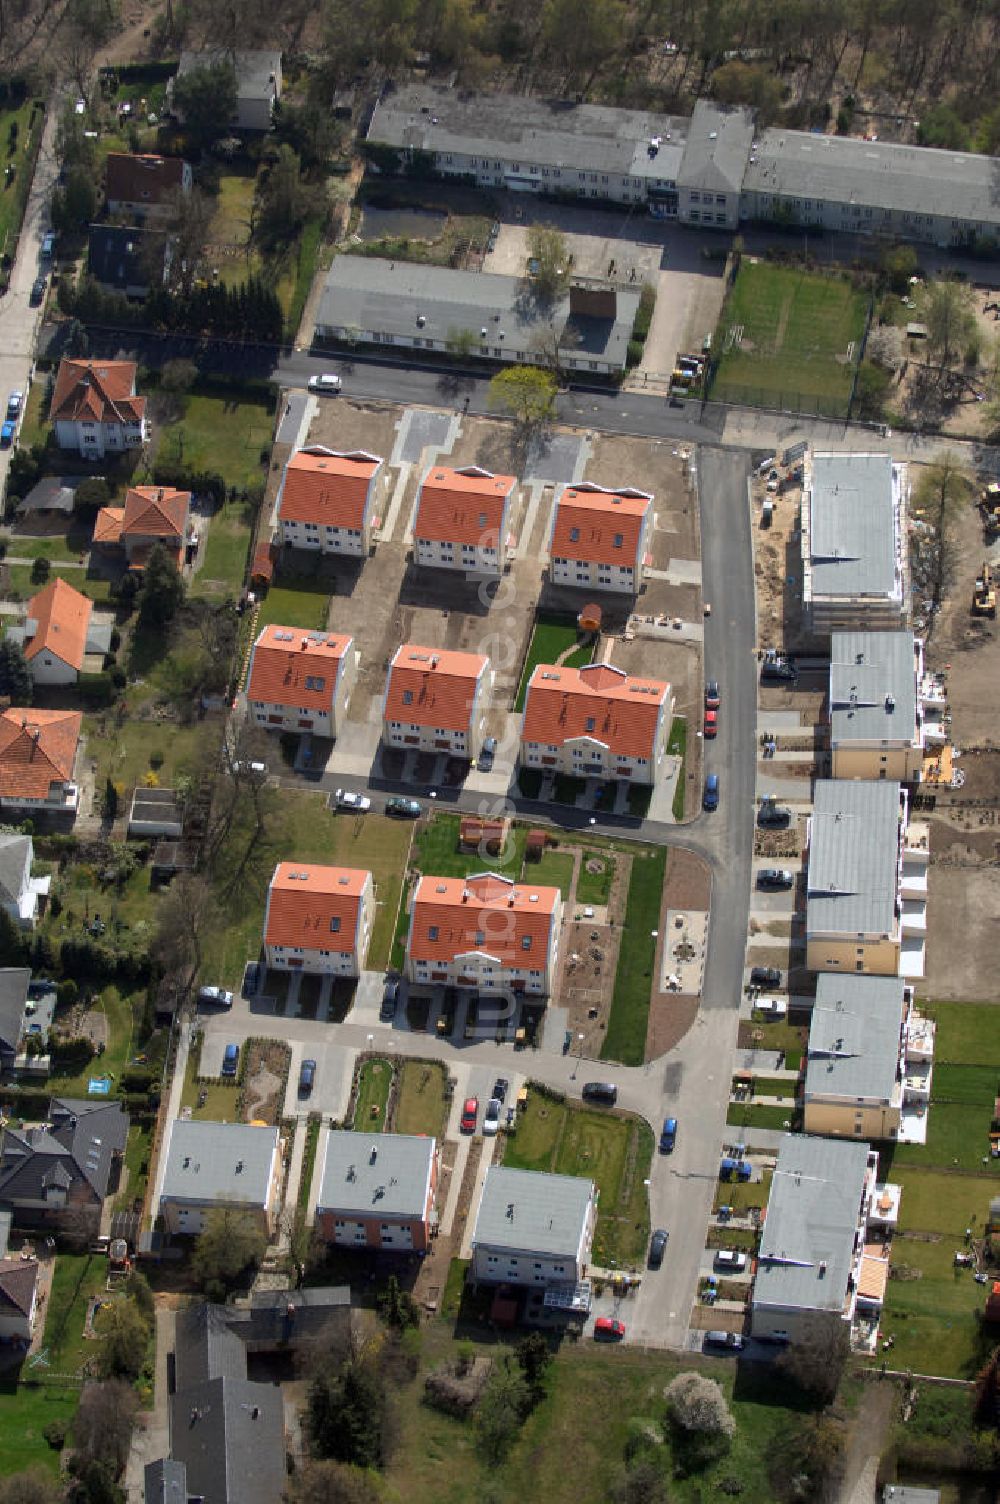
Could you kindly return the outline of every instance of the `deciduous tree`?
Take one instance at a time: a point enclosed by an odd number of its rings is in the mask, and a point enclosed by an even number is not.
[[[140,1375],[148,1350],[151,1329],[149,1320],[143,1316],[134,1300],[127,1297],[107,1303],[99,1312],[95,1327],[102,1340],[98,1361],[99,1370],[106,1379],[123,1379],[133,1381]]]
[[[951,279],[943,279],[932,283],[927,287],[923,302],[923,312],[928,334],[929,353],[937,357],[942,367],[949,366],[955,356],[968,342],[976,326],[969,289],[964,283]]]
[[[530,227],[528,233],[528,252],[531,266],[531,276],[534,289],[541,298],[552,300],[564,291],[569,282],[571,258],[565,236],[558,228],[549,224],[535,224]]]
[[[556,379],[549,371],[529,366],[512,366],[501,371],[490,381],[489,396],[490,405],[510,415],[525,429],[534,429],[544,423],[553,413],[557,389]]]
[[[285,1504],[378,1504],[384,1497],[382,1486],[377,1474],[371,1471],[332,1460],[310,1460],[290,1479],[285,1491]]]
[[[150,552],[143,575],[139,612],[139,620],[145,627],[164,628],[172,621],[184,599],[185,585],[174,560],[162,544],[155,544]]]
[[[8,698],[14,706],[28,706],[32,703],[33,685],[21,644],[5,636],[0,642],[0,695]]]
[[[173,90],[173,103],[184,122],[186,130],[195,144],[203,149],[227,132],[237,109],[237,86],[235,70],[231,61],[223,60],[190,71],[176,78]]]
[[[138,1409],[138,1398],[133,1387],[118,1378],[85,1385],[73,1424],[73,1435],[77,1453],[86,1460],[108,1468],[115,1478],[123,1469],[128,1456],[133,1422]]]
[[[196,1240],[191,1262],[192,1273],[208,1299],[222,1301],[236,1287],[249,1269],[261,1262],[267,1245],[267,1238],[259,1223],[251,1214],[233,1207],[222,1206],[211,1210],[206,1216],[203,1230]]]

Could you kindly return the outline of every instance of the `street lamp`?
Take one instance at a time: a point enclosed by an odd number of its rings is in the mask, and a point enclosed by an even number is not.
[[[584,1033],[580,1032],[577,1037],[578,1041],[578,1052],[576,1062],[571,1077],[574,1081],[576,1079],[579,1065],[582,1060],[583,1045],[585,1037]]]

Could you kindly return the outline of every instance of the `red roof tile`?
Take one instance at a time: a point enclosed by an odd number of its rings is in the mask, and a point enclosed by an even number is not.
[[[127,542],[129,536],[140,537],[184,538],[186,530],[192,493],[168,487],[141,486],[130,488],[127,492],[123,518],[122,541]]]
[[[409,956],[415,961],[446,962],[473,951],[483,951],[511,968],[543,967],[547,957],[551,925],[560,901],[560,889],[527,882],[519,883],[488,873],[463,879],[422,875],[414,896],[408,945]],[[531,944],[526,948],[522,942],[530,936]]]
[[[76,670],[80,670],[84,660],[87,636],[92,610],[92,602],[60,578],[57,578],[28,601],[26,617],[36,623],[34,634],[26,643],[24,651],[26,659],[31,660],[42,651],[49,651]]]
[[[136,363],[128,361],[92,361],[63,358],[60,362],[50,409],[50,420],[137,423],[143,418],[147,399],[135,395]]]
[[[435,542],[452,542],[500,547],[505,505],[515,486],[515,477],[508,475],[495,475],[475,467],[459,470],[433,466],[426,474],[419,493],[414,530],[415,538]]]
[[[578,669],[538,665],[531,674],[525,702],[522,741],[557,746],[573,739],[588,737],[608,746],[612,753],[632,757],[652,756],[660,707],[670,701],[670,686],[666,682],[632,678],[609,665],[597,664]]]
[[[281,861],[277,866],[270,882],[264,936],[265,944],[349,953],[354,951],[361,897],[371,874],[366,870]]]
[[[636,568],[642,561],[638,558],[644,518],[652,505],[652,497],[643,493],[619,492],[582,486],[564,489],[557,503],[551,543],[551,557],[575,559],[590,563],[605,563]]]
[[[71,781],[83,716],[78,712],[12,707],[0,716],[0,799],[32,798],[43,799],[47,797],[52,783]]]
[[[441,728],[448,731],[469,731],[477,685],[490,664],[486,655],[428,648],[405,643],[397,649],[390,664],[387,678],[384,719],[412,725]]]
[[[353,648],[353,639],[350,635],[306,632],[301,629],[271,624],[264,627],[257,638],[252,654],[247,691],[248,699],[268,704],[286,705],[307,710],[331,710],[337,679],[344,656]]]
[[[105,195],[108,202],[119,201],[157,205],[183,186],[185,162],[181,159],[148,154],[110,153],[106,160]]]
[[[120,544],[125,515],[124,508],[110,507],[102,507],[98,511],[94,526],[93,541],[95,545],[115,546]]]
[[[383,463],[382,459],[362,451],[340,453],[316,447],[297,451],[286,464],[279,507],[280,519],[292,522],[312,522],[325,526],[362,528],[370,485]]]

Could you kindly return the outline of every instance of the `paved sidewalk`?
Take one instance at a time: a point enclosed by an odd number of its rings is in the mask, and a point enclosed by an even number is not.
[[[174,1349],[175,1313],[173,1309],[158,1305],[155,1314],[156,1337],[153,1408],[147,1412],[141,1412],[133,1429],[130,1450],[124,1478],[128,1504],[144,1504],[144,1469],[147,1464],[168,1455],[170,1443],[169,1434],[169,1411],[167,1354]]]

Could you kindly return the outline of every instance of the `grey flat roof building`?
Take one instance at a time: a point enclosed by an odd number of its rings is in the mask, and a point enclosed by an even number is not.
[[[817,453],[812,456],[812,481],[809,505],[812,596],[817,597],[890,597],[898,592],[898,527],[894,496],[893,462],[890,455]]]
[[[807,883],[807,933],[889,936],[895,932],[900,840],[900,784],[888,781],[818,780],[815,785],[813,813],[810,820]]]
[[[332,1211],[367,1216],[377,1215],[421,1219],[426,1216],[431,1173],[436,1146],[435,1139],[423,1136],[353,1132],[332,1130],[328,1136],[316,1206],[317,1212]]]
[[[870,1151],[867,1144],[790,1133],[781,1140],[765,1218],[753,1295],[753,1305],[836,1313],[844,1310],[859,1225]]]
[[[854,1099],[858,1102],[890,1103],[897,1087],[902,1027],[905,1009],[904,980],[896,977],[822,973],[818,976],[816,998],[810,1022],[805,1083],[806,1098],[830,1096]]]
[[[526,166],[539,165],[648,179],[675,179],[679,171],[689,120],[656,113],[506,94],[473,94],[440,86],[413,84],[386,93],[377,105],[367,135],[368,141],[408,150],[488,158],[506,164],[520,158]]]
[[[707,100],[698,100],[689,124],[681,168],[677,178],[678,186],[726,193],[740,191],[749,160],[754,133],[752,111],[741,107],[726,107]]]
[[[595,1192],[594,1183],[584,1178],[505,1168],[490,1167],[487,1172],[471,1245],[570,1257],[576,1258],[588,1220]]]
[[[567,354],[578,360],[590,358],[623,369],[640,296],[639,290],[614,289],[614,317],[581,316],[571,312],[569,293],[547,305],[538,303],[520,278],[344,254],[335,258],[325,281],[316,321],[317,331],[336,338],[353,329],[362,338],[372,334],[402,343],[444,345],[456,331],[471,331],[488,355],[500,348],[508,356],[530,351],[539,336],[552,329],[572,331],[563,344]]]
[[[1000,201],[995,160],[985,155],[770,128],[759,133],[743,185],[745,191],[875,207],[900,212],[1000,225]]]
[[[910,742],[917,734],[917,653],[913,634],[909,632],[834,631],[831,635],[830,706],[831,739],[834,743],[863,742]]]
[[[229,1201],[236,1205],[263,1206],[267,1203],[271,1172],[278,1141],[278,1127],[256,1127],[246,1124],[178,1120],[170,1125],[160,1200],[194,1201],[212,1204]]]
[[[241,50],[235,51],[220,48],[195,51],[183,51],[180,56],[176,77],[182,77],[186,74],[222,64],[231,64],[235,75],[238,100],[256,100],[267,96],[276,76],[280,74],[282,58],[281,50]]]

